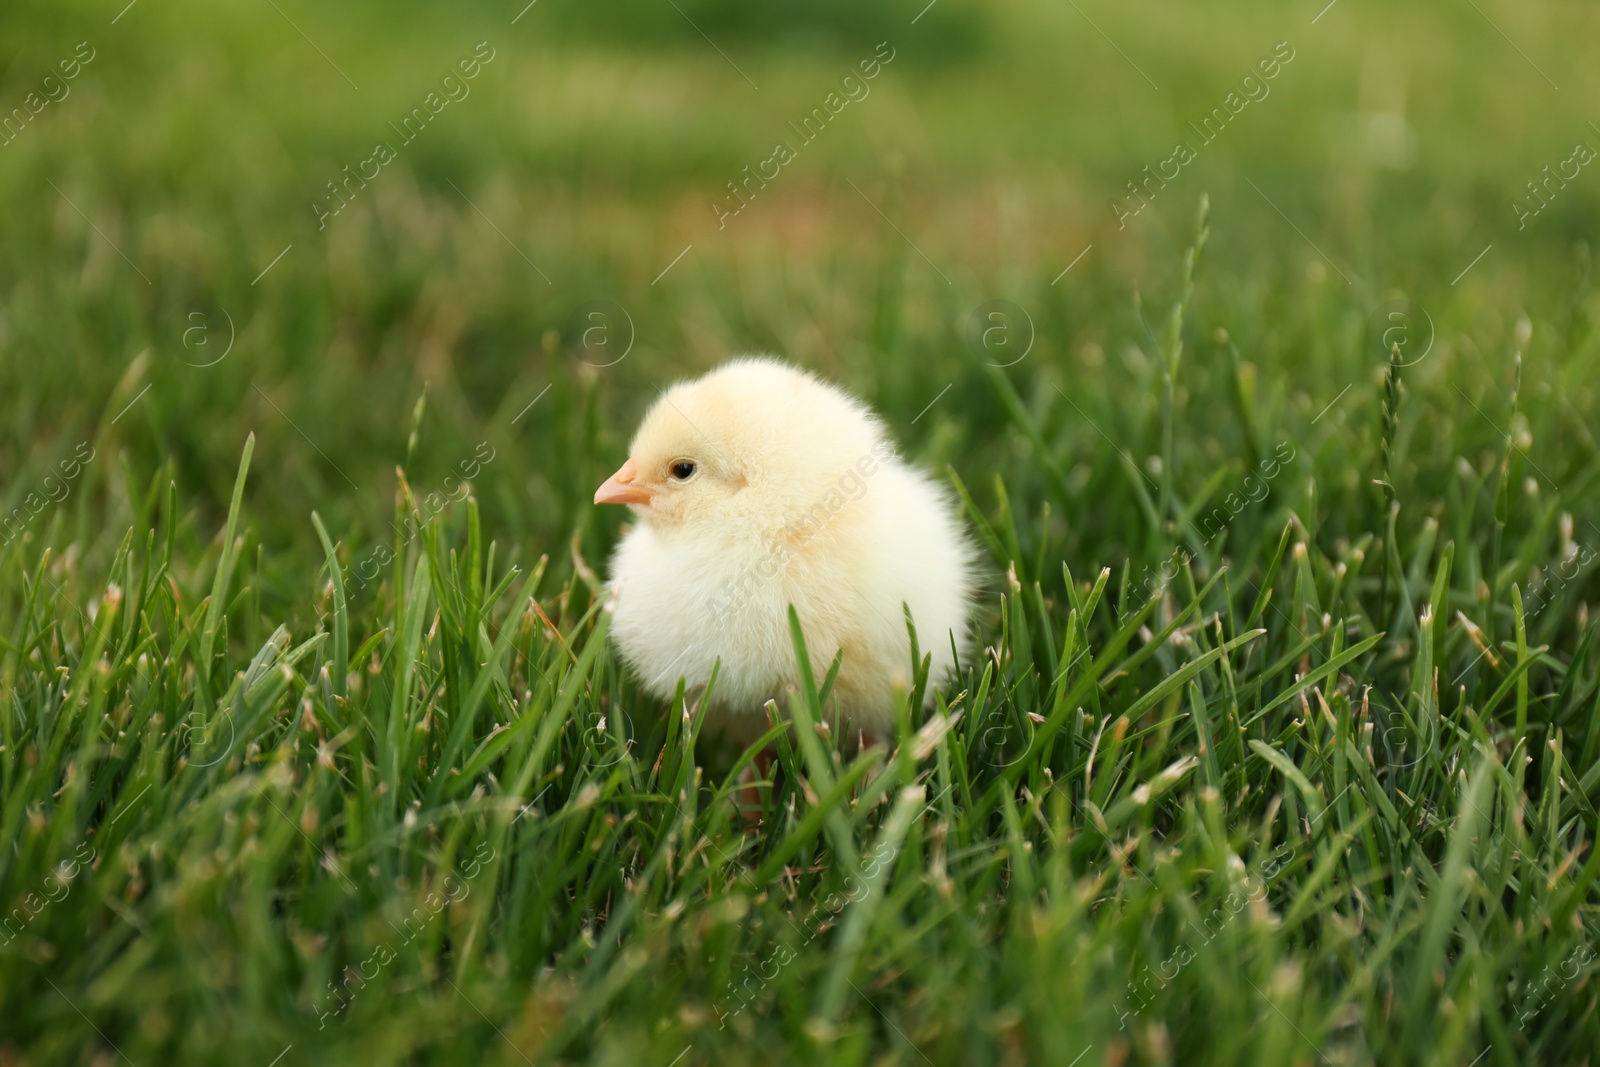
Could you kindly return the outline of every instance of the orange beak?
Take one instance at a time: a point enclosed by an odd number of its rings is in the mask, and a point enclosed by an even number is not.
[[[650,490],[633,484],[638,473],[633,461],[629,458],[618,471],[609,478],[597,489],[594,498],[596,504],[650,505],[654,493]]]

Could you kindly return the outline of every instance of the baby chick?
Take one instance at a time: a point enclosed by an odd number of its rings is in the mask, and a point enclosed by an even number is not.
[[[612,636],[649,693],[670,700],[680,676],[689,686],[704,685],[721,660],[708,714],[711,723],[744,744],[766,729],[765,701],[787,708],[787,692],[799,678],[788,618],[789,604],[796,608],[819,683],[838,651],[844,652],[833,694],[850,729],[878,735],[894,724],[894,688],[908,686],[912,664],[903,604],[909,607],[922,653],[932,655],[931,680],[940,684],[967,653],[975,559],[948,491],[898,457],[881,423],[868,408],[836,387],[773,358],[736,359],[697,380],[673,386],[649,410],[620,469],[595,492],[596,504],[627,504],[641,521],[624,536],[611,563]]]

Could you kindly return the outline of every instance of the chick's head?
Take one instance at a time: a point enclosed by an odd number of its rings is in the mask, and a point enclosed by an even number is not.
[[[649,410],[631,443],[627,462],[596,491],[595,502],[625,504],[660,534],[705,534],[765,530],[784,525],[841,483],[854,477],[863,457],[886,458],[889,451],[880,425],[867,409],[834,387],[775,359],[749,358],[730,363],[702,378],[672,386]]]

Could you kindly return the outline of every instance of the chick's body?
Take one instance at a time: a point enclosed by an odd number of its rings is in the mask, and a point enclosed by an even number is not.
[[[895,688],[909,685],[912,663],[903,605],[909,608],[922,654],[932,654],[932,678],[943,681],[967,649],[973,558],[947,491],[899,459],[881,425],[868,409],[836,388],[774,359],[742,359],[668,391],[648,413],[634,440],[627,465],[595,495],[598,502],[631,503],[641,521],[623,539],[612,562],[613,634],[625,658],[650,693],[670,698],[681,676],[690,686],[705,684],[720,659],[710,710],[715,724],[743,741],[765,729],[764,703],[773,698],[787,711],[786,691],[799,680],[787,609],[795,605],[819,681],[838,651],[844,652],[835,690],[849,726],[875,732],[893,724]]]

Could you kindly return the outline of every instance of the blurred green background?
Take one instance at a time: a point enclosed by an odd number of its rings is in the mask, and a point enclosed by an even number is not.
[[[0,463],[9,511],[51,464],[99,427],[114,435],[114,462],[94,469],[75,521],[128,523],[141,504],[130,491],[170,461],[183,497],[217,519],[244,434],[255,431],[273,475],[249,486],[268,544],[305,541],[312,507],[354,541],[382,535],[417,396],[428,390],[429,416],[410,476],[432,486],[486,438],[500,451],[477,485],[491,528],[526,551],[564,544],[655,387],[742,351],[778,352],[862,392],[929,463],[1013,447],[965,333],[980,304],[1007,299],[1030,315],[1037,338],[1018,380],[1060,383],[1119,445],[1145,455],[1153,346],[1134,302],[1170,302],[1199,195],[1211,194],[1212,231],[1191,326],[1201,362],[1227,358],[1207,340],[1222,326],[1256,373],[1258,411],[1313,415],[1353,381],[1332,421],[1374,415],[1381,346],[1369,319],[1397,295],[1425,309],[1439,338],[1412,383],[1507,389],[1512,322],[1525,311],[1540,323],[1528,374],[1563,400],[1550,417],[1592,451],[1593,362],[1561,369],[1537,358],[1585,285],[1600,185],[1587,168],[1521,233],[1510,201],[1584,137],[1599,145],[1594,5],[1181,4],[667,2],[491,4],[138,3],[25,5],[0,14],[0,103],[19,106],[85,40],[95,58],[0,151]],[[709,205],[814,107],[885,40],[896,58],[726,229]],[[1154,166],[1282,40],[1296,57],[1124,230],[1111,206]],[[481,41],[495,56],[410,145],[392,129]],[[1180,389],[1181,432],[1217,457],[1238,437],[1237,418]],[[399,155],[319,232],[314,203],[385,139]],[[606,301],[611,349],[586,351],[583,331]],[[1076,419],[1060,432],[1097,448],[1098,431]],[[910,422],[948,382],[955,397]]]

